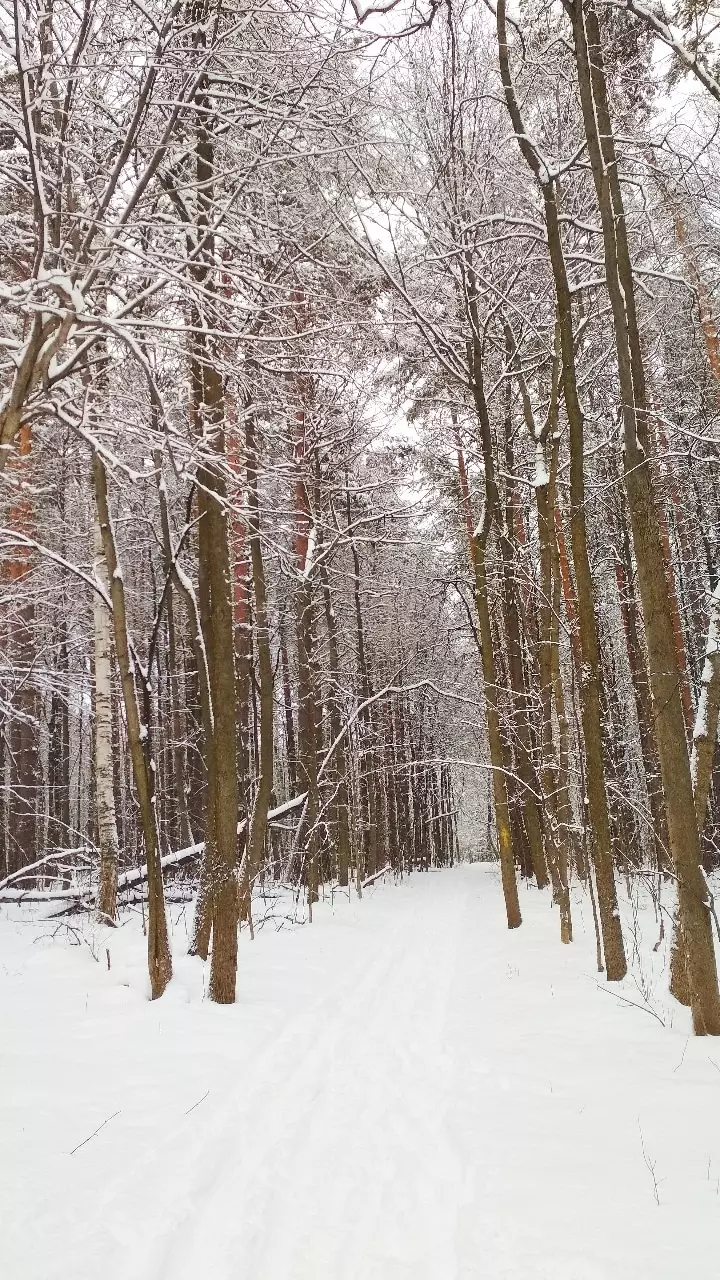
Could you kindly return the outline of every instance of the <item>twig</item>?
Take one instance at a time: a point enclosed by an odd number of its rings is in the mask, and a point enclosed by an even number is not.
[[[72,1155],[89,1142],[94,1137],[99,1133],[102,1128],[121,1112],[118,1110],[100,1124],[96,1130],[74,1148],[73,1148],[69,1154]]]
[[[657,1020],[661,1026],[665,1027],[665,1023],[659,1015],[647,1005],[641,1005],[628,999],[617,992],[611,990],[607,987],[602,986],[596,982],[597,988],[611,995],[620,1001],[634,1008],[647,1012]]]
[[[689,1042],[690,1037],[688,1037],[685,1043],[682,1054],[681,1059],[673,1070],[675,1072],[682,1066],[687,1049]]]
[[[639,1116],[638,1118],[638,1127],[640,1135],[641,1147],[644,1161],[652,1178],[655,1199],[658,1206],[660,1205],[658,1183],[655,1173],[656,1161],[650,1161],[645,1149],[644,1141]]]
[[[209,1088],[204,1095],[185,1112],[185,1116],[189,1114],[205,1100],[209,1094]]]

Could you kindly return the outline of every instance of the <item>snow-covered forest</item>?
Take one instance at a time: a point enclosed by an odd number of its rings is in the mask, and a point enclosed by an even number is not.
[[[0,1123],[3,1158],[0,1269],[10,1280],[244,1278],[248,1280],[677,1280],[715,1277],[720,1180],[719,984],[720,786],[720,25],[717,0],[145,0],[0,0]]]

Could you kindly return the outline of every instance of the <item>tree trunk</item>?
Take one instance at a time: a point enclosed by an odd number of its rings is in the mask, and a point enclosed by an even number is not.
[[[238,839],[237,712],[234,649],[233,602],[225,447],[226,403],[222,377],[218,367],[219,351],[194,303],[191,339],[191,403],[202,459],[198,472],[199,499],[198,560],[201,623],[209,673],[212,714],[212,740],[207,745],[209,782],[206,839],[196,913],[194,945],[200,954],[207,954],[208,936],[212,931],[212,954],[209,993],[213,1002],[234,1004],[236,992],[238,907],[237,854]],[[214,119],[208,76],[203,77],[196,92],[195,145],[197,188],[196,236],[203,249],[191,267],[191,277],[203,296],[215,291],[215,243],[212,231],[215,166],[214,138],[211,131]],[[194,0],[192,6],[193,38],[200,57],[207,43],[208,0]]]
[[[557,201],[557,181],[550,178],[525,130],[510,73],[504,0],[497,0],[497,24],[501,75],[507,104],[520,150],[533,173],[542,193],[550,259],[554,282],[561,344],[565,405],[570,431],[570,470],[571,546],[578,601],[579,638],[582,657],[582,677],[580,685],[581,716],[585,743],[587,800],[593,836],[597,886],[607,976],[609,980],[621,980],[627,971],[613,867],[608,806],[602,755],[602,733],[599,652],[585,518],[584,451],[584,418],[578,394],[571,295],[563,250]]]
[[[332,780],[335,790],[335,797],[333,805],[336,840],[336,857],[338,882],[341,887],[347,887],[349,880],[350,846],[347,776],[347,756],[346,743],[344,738],[336,752],[336,760],[332,768]],[[337,620],[333,604],[327,561],[324,557],[320,564],[320,580],[322,585],[328,645],[329,673],[331,688],[329,699],[330,737],[332,742],[336,741],[341,731],[340,674],[339,642]]]
[[[538,888],[546,888],[548,877],[543,841],[543,822],[538,796],[538,780],[533,759],[519,617],[516,595],[516,579],[513,571],[514,555],[510,534],[513,523],[514,502],[512,480],[508,478],[504,521],[499,534],[503,584],[503,612],[513,712],[512,722],[517,743],[517,762],[520,796],[525,830],[530,850],[532,865]],[[514,467],[511,439],[510,400],[511,384],[508,378],[508,398],[505,427],[506,474],[512,478]]]
[[[718,721],[720,709],[720,582],[713,592],[708,630],[705,660],[701,676],[701,689],[693,735],[691,762],[691,773],[698,826],[701,833],[704,829],[718,735]]]
[[[162,471],[162,452],[158,449],[153,454],[160,507],[163,571],[166,578],[170,578],[165,603],[168,638],[168,680],[170,707],[170,719],[172,739],[171,750],[174,792],[179,819],[179,831],[182,847],[188,847],[194,842],[190,824],[185,783],[186,765],[184,716],[181,708],[178,688],[179,670],[173,590],[176,582],[176,577],[166,491]]]
[[[701,868],[701,850],[685,731],[682,684],[673,635],[673,622],[649,460],[648,405],[623,202],[606,88],[597,17],[591,1],[585,8],[576,0],[571,9],[583,117],[602,223],[607,286],[612,309],[623,412],[626,486],[647,643],[650,677],[655,711],[656,735],[665,795],[670,845],[678,881],[680,914],[686,957],[695,1034],[720,1034],[720,1000],[707,887]]]
[[[291,794],[296,794],[298,789],[297,780],[297,751],[288,655],[285,616],[284,609],[281,605],[279,623],[279,640],[285,726],[288,778]]]
[[[8,730],[9,796],[7,864],[9,871],[17,870],[35,860],[37,856],[37,802],[41,781],[38,743],[39,703],[33,672],[35,661],[35,606],[32,594],[33,553],[26,544],[18,543],[3,567],[3,574],[13,586],[7,633],[8,649],[16,679]],[[31,536],[33,528],[33,509],[26,487],[19,483],[17,496],[8,513],[8,526],[22,535]],[[20,429],[17,468],[18,475],[24,477],[31,452],[31,430],[27,424]]]
[[[622,509],[620,515],[621,550],[616,561],[616,577],[620,598],[621,612],[636,703],[640,736],[640,744],[654,834],[657,869],[664,869],[668,867],[669,841],[665,805],[656,746],[652,699],[645,655],[640,642],[637,623],[637,605],[632,579],[632,569],[629,533]]]
[[[486,546],[490,525],[492,505],[486,500],[483,527],[477,534],[473,527],[468,480],[460,441],[456,438],[456,447],[462,509],[462,513],[468,536],[469,551],[474,575],[475,600],[479,627],[488,741],[492,776],[492,785],[502,881],[508,928],[513,929],[522,924],[518,893],[497,702],[497,685],[486,577]]]
[[[135,786],[140,812],[148,871],[148,964],[152,998],[161,996],[172,976],[172,963],[168,937],[161,864],[154,801],[154,763],[151,753],[148,718],[149,676],[145,677],[143,702],[145,709],[144,723],[141,717],[136,681],[140,673],[135,655],[131,658],[123,577],[118,563],[115,537],[109,509],[106,470],[101,456],[96,452],[93,457],[93,476],[98,518],[111,594],[115,645],[124,703],[127,736]]]
[[[116,917],[119,843],[115,811],[113,738],[112,731],[112,677],[111,614],[101,595],[94,591],[93,598],[95,702],[95,776],[97,803],[97,823],[100,858],[97,910],[100,915],[114,921]],[[100,525],[96,519],[94,527],[94,574],[102,589],[109,595],[110,587]]]
[[[553,674],[553,621],[552,617],[553,585],[552,579],[554,527],[553,512],[555,502],[554,481],[554,466],[547,473],[547,483],[535,485],[540,546],[540,564],[539,651],[543,781],[542,787],[546,805],[545,835],[548,858],[553,884],[553,895],[559,907],[561,943],[572,942],[572,921],[568,878],[567,829],[561,833],[558,824],[558,772],[553,731],[552,711],[554,683]]]
[[[222,389],[219,375],[206,364],[203,374],[203,411],[215,427],[212,454],[207,457],[198,478],[208,497],[199,529],[199,558],[210,585],[209,631],[204,629],[205,647],[208,651],[213,715],[213,734],[208,750],[208,809],[201,889],[203,908],[199,913],[204,935],[212,932],[212,959],[209,991],[211,999],[222,1004],[234,1003],[237,965],[237,915],[238,911],[237,856],[238,792],[236,765],[236,706],[230,554],[226,505],[226,482],[223,474]]]
[[[273,676],[265,574],[260,533],[260,516],[258,490],[258,458],[255,421],[252,406],[247,404],[245,410],[246,462],[248,489],[248,523],[254,596],[260,689],[260,725],[259,776],[248,836],[248,863],[251,882],[257,874],[264,859],[268,815],[273,787],[274,741],[274,715]]]

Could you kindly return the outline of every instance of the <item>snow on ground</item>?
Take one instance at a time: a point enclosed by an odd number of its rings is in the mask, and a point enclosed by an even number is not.
[[[10,1280],[386,1280],[717,1280],[720,1221],[720,1043],[690,1038],[688,1013],[665,996],[665,945],[653,954],[658,928],[649,905],[624,910],[638,944],[633,976],[613,995],[595,975],[592,923],[586,899],[575,903],[576,944],[562,949],[547,895],[523,891],[524,928],[506,932],[496,868],[476,864],[421,876],[317,908],[314,924],[241,938],[238,1005],[228,1010],[203,1001],[203,965],[183,956],[188,918],[173,907],[176,978],[162,1001],[148,1002],[138,916],[114,932],[84,925],[74,947],[68,934],[12,905],[0,917],[0,1204],[0,1277]]]

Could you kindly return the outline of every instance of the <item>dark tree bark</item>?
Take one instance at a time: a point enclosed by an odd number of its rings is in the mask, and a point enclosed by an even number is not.
[[[580,646],[582,657],[582,677],[580,687],[581,714],[585,747],[588,806],[593,838],[598,896],[607,978],[620,981],[628,972],[618,907],[611,846],[609,814],[602,754],[602,727],[600,685],[600,659],[585,518],[584,445],[584,418],[578,395],[571,295],[562,243],[556,178],[548,177],[548,170],[526,133],[510,72],[504,0],[497,0],[497,22],[500,68],[506,102],[520,150],[535,177],[542,194],[550,260],[554,280],[561,349],[565,406],[570,430],[570,507],[571,545],[577,595]]]
[[[572,23],[584,124],[602,224],[607,286],[612,308],[618,369],[623,406],[625,479],[645,629],[659,755],[666,803],[670,846],[678,880],[679,903],[695,1034],[720,1034],[720,1000],[707,886],[701,867],[701,850],[685,731],[682,683],[674,640],[672,612],[650,465],[649,410],[626,223],[600,41],[599,26],[592,0],[565,0]]]
[[[149,716],[149,676],[144,676],[142,701],[144,710],[142,718],[136,680],[140,673],[138,660],[131,658],[123,577],[118,563],[115,537],[109,509],[106,469],[98,452],[93,455],[93,477],[98,516],[110,587],[115,645],[122,690],[129,750],[143,833],[148,874],[148,966],[153,1000],[162,995],[172,976],[172,964],[167,927],[161,862],[154,801],[155,768],[151,750]]]

